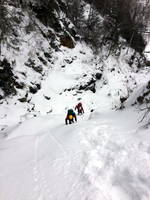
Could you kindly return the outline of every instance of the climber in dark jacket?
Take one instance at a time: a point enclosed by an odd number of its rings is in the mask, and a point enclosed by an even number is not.
[[[74,119],[77,123],[77,118],[75,112],[74,113],[73,109],[69,109],[67,113],[67,115],[65,119],[66,126],[67,125],[69,121],[69,125],[70,124],[74,123]]]
[[[84,110],[81,102],[79,103],[75,106],[75,111],[77,108],[78,114],[79,115],[84,113]]]

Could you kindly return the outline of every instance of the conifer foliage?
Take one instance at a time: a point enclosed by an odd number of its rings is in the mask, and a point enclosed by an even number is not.
[[[148,12],[150,8],[150,2],[147,0],[143,1],[135,0],[127,1],[129,0],[111,0],[113,1],[105,0],[87,0],[90,4],[94,4],[97,9],[104,18],[104,24],[107,31],[106,35],[108,39],[111,38],[114,42],[115,44],[118,40],[119,36],[121,36],[126,39],[130,46],[136,50],[141,53],[144,50],[145,46],[145,42],[142,35],[145,30],[147,26],[147,24],[150,19],[149,12]]]

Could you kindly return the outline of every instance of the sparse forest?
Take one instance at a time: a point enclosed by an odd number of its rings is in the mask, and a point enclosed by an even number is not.
[[[67,16],[74,24],[78,33],[83,36],[84,40],[89,43],[91,43],[96,50],[109,41],[110,43],[109,48],[110,52],[119,47],[119,37],[121,36],[126,39],[129,45],[136,50],[141,53],[144,49],[146,44],[143,38],[143,34],[146,29],[149,17],[150,4],[149,0],[146,0],[145,3],[142,3],[138,0],[111,0],[113,1],[105,0],[98,0],[100,1],[92,0],[86,0],[90,5],[88,18],[85,19],[84,14],[84,8],[85,4],[84,1],[76,0],[78,1],[67,0],[65,1],[66,5],[60,0],[59,1],[53,0],[48,1],[46,0],[43,1],[39,0],[30,0],[26,1],[22,0],[15,0],[13,3],[14,4],[19,7],[25,8],[29,8],[35,12],[37,17],[47,26],[56,26],[57,31],[60,31],[61,29],[57,19],[53,11],[54,9],[59,10],[60,8],[63,9]],[[0,0],[0,7],[1,10],[0,15],[0,25],[1,33],[0,40],[1,42],[6,38],[8,34],[12,32],[11,27],[15,23],[15,19],[10,19],[13,11],[8,12],[5,5],[12,4],[12,2],[8,0]],[[99,14],[101,14],[103,18],[99,18]]]
[[[82,1],[73,1],[67,0],[68,10],[72,11],[69,16],[74,19],[76,23],[80,27],[80,31],[82,32],[85,37],[85,39],[91,41],[96,48],[96,45],[100,46],[107,41],[111,41],[111,50],[117,47],[119,42],[119,35],[126,39],[130,46],[136,50],[141,53],[144,49],[146,44],[143,38],[143,33],[145,32],[147,25],[149,17],[150,19],[149,12],[150,8],[150,4],[149,0],[147,0],[143,3],[137,0],[130,0],[132,1],[124,0],[115,0],[111,1],[107,0],[101,1],[102,0],[97,1],[91,0],[93,1],[87,0],[90,5],[90,10],[88,19],[85,21],[82,14],[84,5]],[[98,12],[102,15],[104,19],[103,21],[98,18]]]

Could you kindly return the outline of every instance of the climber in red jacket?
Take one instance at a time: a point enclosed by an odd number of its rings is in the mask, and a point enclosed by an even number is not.
[[[84,110],[81,102],[79,103],[75,106],[75,110],[79,111],[78,112],[78,115],[82,115],[84,112]]]

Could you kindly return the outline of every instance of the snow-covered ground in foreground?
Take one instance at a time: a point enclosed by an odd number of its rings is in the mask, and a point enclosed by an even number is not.
[[[127,111],[111,112],[97,112],[92,114],[91,120],[92,122],[88,129],[84,129],[85,140],[84,141],[88,148],[87,157],[88,164],[85,169],[85,174],[87,175],[87,179],[91,185],[95,186],[94,190],[96,194],[95,198],[91,195],[90,199],[97,199],[120,200],[120,199],[127,200],[141,200],[150,198],[150,186],[149,182],[150,172],[150,156],[149,151],[150,147],[149,142],[149,130],[142,130],[141,125],[136,126],[140,117],[137,113],[132,110],[125,110]]]
[[[27,120],[13,128],[8,134],[6,138],[0,141],[0,199],[5,200],[83,200],[98,200],[102,199],[111,200],[150,200],[150,157],[149,130],[142,128],[142,124],[138,123],[141,116],[133,109],[128,109],[125,111],[115,111],[103,110],[100,108],[96,111],[91,113],[87,113],[83,116],[78,116],[78,123],[66,126],[63,121],[64,115],[57,115],[49,114],[45,116]]]

